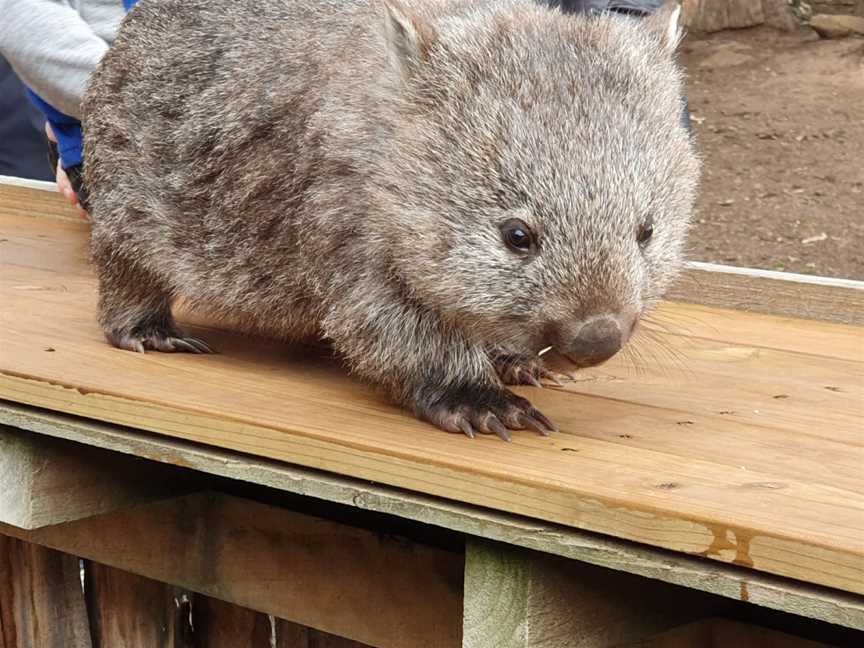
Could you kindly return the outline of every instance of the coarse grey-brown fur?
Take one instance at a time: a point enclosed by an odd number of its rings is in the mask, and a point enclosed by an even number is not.
[[[257,3],[222,0],[143,0],[126,18],[115,44],[95,73],[84,102],[87,183],[91,191],[92,255],[100,280],[100,321],[110,341],[126,349],[207,351],[206,345],[178,330],[169,311],[176,298],[239,323],[244,330],[292,339],[327,337],[352,369],[423,418],[451,431],[508,433],[507,429],[552,429],[550,421],[502,385],[523,364],[532,378],[544,375],[537,351],[549,345],[561,345],[594,315],[635,318],[656,302],[678,270],[698,176],[698,161],[680,120],[682,80],[674,61],[675,29],[669,30],[670,10],[642,23],[618,15],[568,16],[526,0],[273,0]],[[536,251],[516,254],[502,241],[501,222],[517,217],[535,232]],[[636,237],[648,218],[653,218],[655,236],[641,247]]]

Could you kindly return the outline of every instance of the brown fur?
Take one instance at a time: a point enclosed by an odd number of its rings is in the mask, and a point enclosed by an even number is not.
[[[86,165],[93,217],[92,254],[100,280],[100,321],[111,342],[127,349],[206,350],[199,341],[186,337],[173,323],[169,307],[176,298],[230,318],[247,330],[292,339],[328,337],[352,369],[428,420],[450,431],[507,433],[505,428],[552,429],[546,417],[502,387],[494,357],[523,358],[537,375],[536,351],[549,345],[565,346],[580,324],[599,314],[641,313],[657,300],[678,270],[698,174],[698,161],[679,119],[681,82],[663,16],[645,25],[621,16],[575,17],[522,0],[317,0],[275,0],[258,4],[228,0],[144,0],[128,15],[115,44],[96,71],[85,99]],[[504,245],[499,224],[519,217],[539,235],[536,255],[518,255]],[[638,229],[653,214],[656,234],[644,249],[635,242]]]

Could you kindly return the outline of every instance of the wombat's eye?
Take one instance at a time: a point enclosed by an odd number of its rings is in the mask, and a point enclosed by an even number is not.
[[[637,241],[641,246],[645,246],[650,240],[652,238],[654,229],[653,224],[653,217],[649,215],[646,219],[640,226],[637,233]]]
[[[518,219],[509,219],[500,225],[504,241],[509,248],[518,253],[525,253],[533,251],[535,247],[535,243],[534,236],[530,228],[522,221]]]

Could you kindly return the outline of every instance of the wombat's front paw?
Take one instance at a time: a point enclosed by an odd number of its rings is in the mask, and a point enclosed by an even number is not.
[[[547,381],[559,387],[563,386],[556,374],[548,370],[539,356],[533,356],[502,353],[494,354],[492,358],[497,374],[505,385],[532,385],[536,387],[543,387],[541,381]]]
[[[467,385],[451,388],[430,398],[421,397],[415,405],[418,415],[447,431],[454,432],[462,432],[473,439],[476,433],[495,434],[506,441],[511,441],[510,430],[531,429],[545,436],[558,430],[557,426],[527,400],[499,387],[479,385]]]
[[[127,350],[143,353],[147,350],[166,352],[182,352],[199,354],[214,353],[213,349],[205,342],[197,338],[187,335],[175,327],[152,326],[144,330],[134,328],[132,331],[114,330],[106,333],[109,342],[116,347]]]

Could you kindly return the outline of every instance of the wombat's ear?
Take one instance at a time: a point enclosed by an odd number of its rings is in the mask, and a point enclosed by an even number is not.
[[[681,6],[679,0],[666,0],[660,8],[652,15],[645,19],[645,24],[659,39],[664,49],[671,54],[676,50],[683,35],[681,24]]]
[[[384,29],[391,59],[395,67],[403,74],[408,75],[413,66],[425,59],[428,50],[435,40],[437,36],[434,29],[420,18],[409,11],[397,0],[384,0],[386,12]]]

